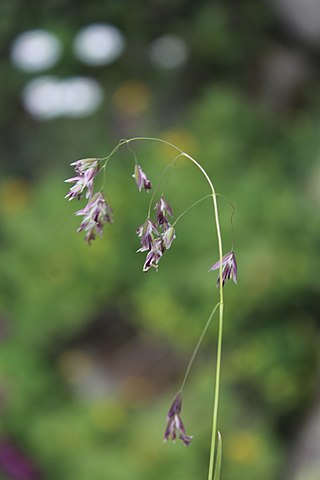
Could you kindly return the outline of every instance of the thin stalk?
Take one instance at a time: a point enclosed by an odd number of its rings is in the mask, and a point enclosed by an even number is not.
[[[203,201],[212,196],[210,195],[212,194],[208,194],[197,201],[195,202],[182,212],[176,219],[173,223],[172,226],[174,227],[181,218],[191,209]]]
[[[236,209],[232,202],[224,195],[220,193],[216,193],[216,195],[224,199],[230,206],[232,210],[232,215],[231,213],[230,221],[232,233],[232,246],[231,251],[235,250],[234,249],[235,239],[235,234],[233,222],[233,218],[235,214]]]
[[[175,163],[182,154],[181,153],[175,157],[172,163],[166,166],[162,172],[160,176],[160,180],[153,191],[149,204],[148,211],[148,218],[150,217],[152,204],[156,194],[158,191],[162,181],[162,178],[167,171],[168,170],[173,167]]]
[[[214,479],[212,480],[219,480],[220,478],[221,465],[222,457],[222,440],[221,435],[219,431],[217,431],[217,436],[218,440],[217,449],[216,459],[215,466]]]
[[[213,478],[215,450],[217,431],[217,425],[220,385],[221,361],[222,349],[223,327],[223,313],[224,301],[222,280],[219,283],[219,313],[218,336],[218,340],[216,360],[214,399],[213,407],[212,426],[211,439],[210,454],[208,476],[208,480],[212,480]],[[162,139],[150,137],[137,137],[120,141],[118,145],[113,151],[113,154],[122,145],[134,141],[145,140],[156,141],[168,145],[190,160],[201,172],[205,178],[210,188],[212,194],[212,198],[216,232],[218,245],[219,259],[220,264],[219,269],[219,277],[222,278],[222,259],[223,255],[222,240],[218,209],[217,196],[212,181],[203,167],[191,156],[168,141]]]
[[[192,366],[195,358],[197,354],[202,342],[209,327],[216,311],[219,305],[219,303],[215,305],[215,306],[210,314],[210,315],[205,325],[199,338],[195,348],[189,361],[183,380],[179,391],[182,393],[186,383]]]
[[[101,191],[105,191],[104,190],[106,179],[106,168],[108,161],[108,159],[107,159],[103,166],[100,168],[103,169],[103,180],[101,188]]]

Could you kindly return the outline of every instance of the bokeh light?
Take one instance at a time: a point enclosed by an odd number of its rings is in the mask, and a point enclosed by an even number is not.
[[[101,87],[98,82],[92,79],[84,77],[73,77],[63,81],[61,84],[63,95],[63,113],[68,116],[79,117],[87,116],[95,112],[102,102],[103,96],[103,92]]]
[[[160,68],[165,69],[172,69],[183,66],[186,63],[188,55],[188,49],[186,43],[182,38],[175,35],[171,35],[167,34],[160,37],[153,42],[150,48],[150,56],[152,64]]]
[[[84,77],[72,77],[62,80],[49,76],[42,76],[30,81],[23,90],[22,97],[23,103],[28,112],[35,117],[41,119],[52,119],[60,116],[81,117],[85,117],[95,112],[102,102],[103,96],[103,92],[101,87],[95,80]]]
[[[53,77],[40,77],[29,82],[23,90],[22,97],[25,108],[34,116],[44,119],[54,118],[61,115],[61,108],[62,102],[61,95],[61,91],[58,80]]]
[[[74,50],[77,57],[83,61],[83,62],[93,66],[105,65],[111,63],[119,57],[123,52],[125,45],[124,37],[118,28],[108,24],[93,24],[81,29],[77,35],[74,42]]]
[[[56,64],[61,55],[61,44],[57,37],[48,31],[38,29],[25,32],[19,35],[15,40],[12,46],[11,53],[11,59],[15,66],[22,70],[29,72],[35,72],[47,69]]]

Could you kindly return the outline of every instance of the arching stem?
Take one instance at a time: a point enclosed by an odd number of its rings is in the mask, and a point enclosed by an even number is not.
[[[223,315],[224,307],[223,282],[219,281],[219,312],[218,333],[218,337],[216,359],[215,382],[213,407],[212,424],[211,439],[210,454],[208,476],[208,480],[213,480],[214,466],[216,439],[218,432],[217,426],[219,399],[220,387],[221,364],[223,331]],[[132,142],[146,140],[159,142],[167,145],[179,152],[183,156],[190,160],[201,172],[205,178],[209,186],[212,195],[213,208],[218,246],[219,262],[219,277],[222,278],[222,263],[223,253],[222,240],[218,209],[217,196],[212,182],[205,169],[191,156],[173,144],[165,140],[151,137],[135,137],[125,140],[121,140],[108,157],[105,157],[106,161],[123,145]]]

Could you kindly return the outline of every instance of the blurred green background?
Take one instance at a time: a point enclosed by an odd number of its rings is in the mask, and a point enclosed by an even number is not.
[[[73,174],[69,163],[80,158],[107,155],[122,137],[157,136],[172,142],[198,159],[208,171],[218,190],[235,205],[235,247],[239,272],[238,285],[226,284],[225,328],[219,425],[224,445],[222,479],[227,480],[320,479],[320,433],[315,426],[320,423],[319,310],[320,91],[319,82],[320,22],[319,3],[312,0],[289,2],[282,0],[265,1],[161,0],[90,0],[2,0],[0,7],[1,98],[0,189],[0,478],[18,480],[114,480],[201,479],[207,476],[216,340],[216,320],[211,326],[184,392],[183,420],[194,439],[191,447],[162,443],[166,413],[179,386],[194,345],[217,298],[216,273],[206,273],[218,256],[210,201],[203,202],[183,217],[176,227],[177,239],[161,262],[159,272],[142,273],[143,255],[135,253],[139,243],[134,230],[145,220],[150,196],[138,192],[132,178],[134,155],[124,146],[108,165],[106,191],[114,210],[114,222],[90,248],[76,232],[80,219],[72,214],[81,204],[64,200],[68,186],[62,182]],[[206,182],[190,163],[180,159],[165,185],[165,194],[176,216],[209,191]],[[175,152],[157,143],[132,143],[135,155],[155,186],[163,169],[174,160]],[[231,249],[230,204],[219,199],[225,252]]]

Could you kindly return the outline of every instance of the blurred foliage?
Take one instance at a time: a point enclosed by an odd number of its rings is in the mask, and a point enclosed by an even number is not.
[[[79,218],[72,215],[80,203],[64,201],[66,187],[62,180],[72,175],[68,164],[79,157],[107,155],[122,136],[155,134],[184,148],[204,165],[222,195],[219,199],[225,252],[232,246],[231,203],[235,205],[234,240],[239,269],[239,285],[227,284],[220,427],[223,435],[223,479],[272,480],[281,474],[292,435],[311,403],[317,373],[319,296],[316,275],[319,270],[318,241],[319,165],[319,109],[316,101],[304,97],[303,106],[285,115],[274,115],[245,93],[249,90],[248,69],[277,34],[277,22],[263,2],[228,2],[154,1],[144,6],[140,2],[62,1],[28,2],[27,10],[21,1],[2,1],[0,31],[6,78],[1,78],[3,103],[0,124],[3,140],[1,148],[0,217],[0,397],[2,412],[0,431],[15,440],[39,466],[45,479],[115,479],[206,478],[210,434],[216,324],[212,325],[184,393],[183,421],[194,440],[188,451],[180,445],[161,445],[165,416],[194,345],[217,298],[215,273],[206,273],[218,257],[214,226],[209,199],[190,210],[177,225],[177,238],[161,262],[159,272],[142,273],[143,255],[135,253],[139,243],[134,231],[146,218],[150,196],[138,192],[131,177],[134,161],[133,153],[124,146],[108,165],[106,189],[116,220],[90,248],[76,232]],[[66,118],[44,122],[35,121],[22,110],[19,94],[29,75],[16,71],[6,55],[13,37],[22,30],[41,26],[57,33],[67,46],[64,62],[53,72],[62,76],[87,71],[72,59],[71,41],[79,26],[99,20],[114,23],[125,32],[129,44],[124,58],[115,65],[96,69],[95,75],[106,88],[106,102],[96,115],[80,120]],[[188,160],[181,160],[165,174],[162,186],[176,216],[208,192],[205,181]],[[182,71],[164,73],[147,66],[143,51],[152,39],[166,31],[182,34],[190,46],[190,60]],[[135,142],[130,146],[155,186],[163,169],[175,160],[175,152],[159,144]],[[135,370],[140,352],[128,357],[128,347],[137,340],[162,347],[149,372]],[[119,107],[119,88],[125,88],[130,100],[140,94],[145,107],[126,111]],[[125,358],[125,375],[119,375],[119,358]],[[100,319],[106,327],[92,337]]]

